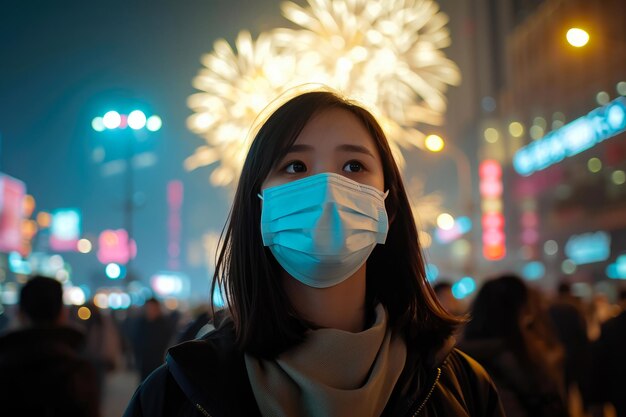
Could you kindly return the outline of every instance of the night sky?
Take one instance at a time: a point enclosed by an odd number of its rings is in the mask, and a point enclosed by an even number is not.
[[[183,271],[191,276],[196,292],[206,293],[207,270],[197,256],[203,234],[209,231],[220,232],[229,210],[228,190],[213,188],[208,181],[211,169],[202,168],[190,173],[183,171],[183,160],[205,142],[186,128],[186,118],[192,113],[186,104],[187,97],[194,92],[191,82],[201,67],[200,57],[212,50],[214,41],[221,37],[232,43],[239,31],[248,30],[255,36],[262,31],[290,24],[280,14],[280,1],[262,0],[107,1],[4,1],[0,7],[0,171],[24,181],[37,203],[36,211],[72,207],[79,208],[83,215],[83,234],[93,240],[103,229],[124,227],[125,173],[104,175],[106,163],[124,158],[130,131],[96,132],[91,129],[91,120],[111,109],[127,112],[137,107],[149,114],[159,114],[163,120],[163,128],[159,132],[135,136],[135,152],[153,152],[157,158],[156,165],[134,170],[135,196],[138,206],[134,218],[134,234],[138,244],[138,256],[134,264],[144,281],[154,273],[167,268],[167,218],[166,187],[168,180],[183,180],[185,190],[182,218],[183,226],[181,261]],[[94,254],[64,253],[74,270],[73,282],[99,286],[106,283],[103,271]],[[37,244],[46,249],[41,239]]]

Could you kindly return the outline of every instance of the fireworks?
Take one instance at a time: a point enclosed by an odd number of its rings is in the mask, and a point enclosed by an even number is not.
[[[300,29],[279,28],[262,34],[254,41],[248,32],[240,32],[233,50],[225,40],[217,40],[212,52],[201,59],[204,67],[194,81],[194,87],[202,92],[189,96],[189,107],[195,112],[188,120],[189,129],[203,137],[206,143],[184,162],[187,170],[220,162],[211,175],[211,183],[224,186],[235,183],[249,147],[250,131],[264,107],[286,91],[311,83],[326,85],[346,96],[357,100],[368,107],[381,122],[388,135],[393,153],[401,166],[404,160],[400,149],[423,145],[423,134],[416,129],[417,123],[440,124],[446,109],[445,92],[448,85],[457,85],[461,79],[458,67],[440,50],[450,45],[446,15],[440,12],[436,3],[431,0],[310,0],[307,8],[288,2],[282,4],[283,15]]]

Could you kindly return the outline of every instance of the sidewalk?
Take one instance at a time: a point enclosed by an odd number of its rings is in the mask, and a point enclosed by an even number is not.
[[[121,417],[139,383],[139,375],[135,372],[123,370],[111,373],[107,376],[103,401],[102,417]]]

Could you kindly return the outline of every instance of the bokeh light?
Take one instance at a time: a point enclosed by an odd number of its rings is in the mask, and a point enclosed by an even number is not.
[[[458,299],[462,299],[474,292],[476,288],[476,284],[473,278],[469,277],[464,277],[452,285],[452,293],[454,297]]]
[[[36,219],[38,224],[40,228],[46,228],[50,227],[51,222],[52,218],[50,214],[50,213],[42,211],[38,213]]]
[[[134,110],[128,115],[127,122],[128,125],[131,129],[136,130],[142,129],[146,124],[146,117],[144,113],[139,110]]]
[[[95,131],[100,132],[104,131],[106,128],[104,124],[103,119],[102,117],[95,117],[92,121],[92,127]]]
[[[514,137],[520,137],[524,134],[524,129],[523,125],[519,122],[511,122],[509,125],[508,129],[510,134]]]
[[[543,278],[545,274],[546,270],[545,265],[538,261],[528,262],[523,268],[522,271],[522,276],[528,280],[537,280]]]
[[[593,173],[598,173],[602,168],[602,162],[599,158],[595,157],[588,159],[587,166],[589,171]]]
[[[437,218],[436,222],[438,227],[443,230],[448,230],[453,229],[451,228],[454,227],[455,220],[454,222],[454,217],[448,213],[441,213]]]
[[[432,152],[440,152],[444,147],[444,142],[442,138],[438,135],[433,134],[429,135],[425,138],[424,144],[427,149]]]
[[[546,254],[551,256],[556,254],[558,251],[558,243],[554,240],[549,240],[544,243],[544,251]]]
[[[499,137],[499,133],[497,129],[493,128],[486,128],[484,132],[484,137],[486,142],[491,143],[495,143],[498,141]]]
[[[105,269],[105,273],[108,278],[114,280],[120,278],[122,273],[120,265],[119,265],[115,263],[110,263],[106,265]]]
[[[562,272],[566,274],[572,274],[576,271],[577,267],[576,263],[569,259],[567,259],[562,262],[561,267]]]
[[[609,103],[610,101],[610,97],[608,93],[604,91],[601,91],[596,94],[596,101],[598,104],[603,106]]]
[[[83,306],[79,308],[77,313],[78,317],[82,320],[86,320],[90,319],[91,315],[92,315],[91,310],[87,307]]]
[[[611,177],[612,182],[617,185],[621,185],[625,183],[626,181],[626,172],[622,170],[616,170],[612,172]]]
[[[88,239],[82,238],[84,239],[80,239],[77,243],[77,250],[81,253],[86,254],[91,252],[92,248],[92,243]]]
[[[567,31],[566,38],[569,44],[575,47],[582,47],[586,45],[589,41],[590,37],[588,33],[584,30],[580,28],[571,28]]]
[[[616,84],[616,92],[622,96],[626,96],[626,81],[621,81]]]
[[[535,125],[531,126],[531,127],[529,131],[530,136],[533,140],[537,140],[543,137],[544,135],[544,130],[541,126]]]
[[[160,117],[156,115],[152,115],[147,119],[146,124],[146,128],[150,131],[154,132],[160,130],[162,126],[162,121]]]
[[[115,111],[109,111],[104,115],[103,120],[103,125],[108,129],[115,129],[119,127],[120,127],[121,121],[121,117],[119,113]]]

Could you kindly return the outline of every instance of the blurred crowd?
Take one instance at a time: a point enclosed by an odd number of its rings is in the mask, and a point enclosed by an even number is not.
[[[626,344],[626,288],[618,289],[616,299],[611,299],[604,293],[584,298],[574,295],[569,283],[562,283],[551,293],[542,292],[515,275],[507,274],[486,280],[471,303],[453,297],[451,284],[441,279],[433,288],[443,306],[454,314],[467,317],[467,322],[457,333],[458,346],[479,361],[488,371],[498,388],[507,416],[546,416],[597,417],[626,416],[626,356],[622,353]],[[209,305],[203,305],[187,310],[166,308],[158,299],[150,298],[143,306],[120,310],[101,309],[90,303],[80,307],[63,307],[61,285],[53,279],[35,276],[22,288],[19,302],[14,311],[6,310],[0,321],[0,372],[7,383],[0,391],[3,415],[34,415],[101,416],[103,392],[107,375],[120,370],[136,372],[141,381],[162,363],[169,346],[203,336],[214,328]]]
[[[551,295],[530,286],[517,275],[505,274],[485,281],[470,305],[453,297],[450,283],[440,282],[433,287],[444,307],[455,314],[467,316],[468,321],[457,337],[459,347],[479,361],[488,371],[496,384],[508,417],[529,416],[626,416],[626,356],[622,353],[626,344],[626,288],[617,289],[617,298],[612,302],[604,292],[585,298],[574,295],[570,283],[562,282]]]

